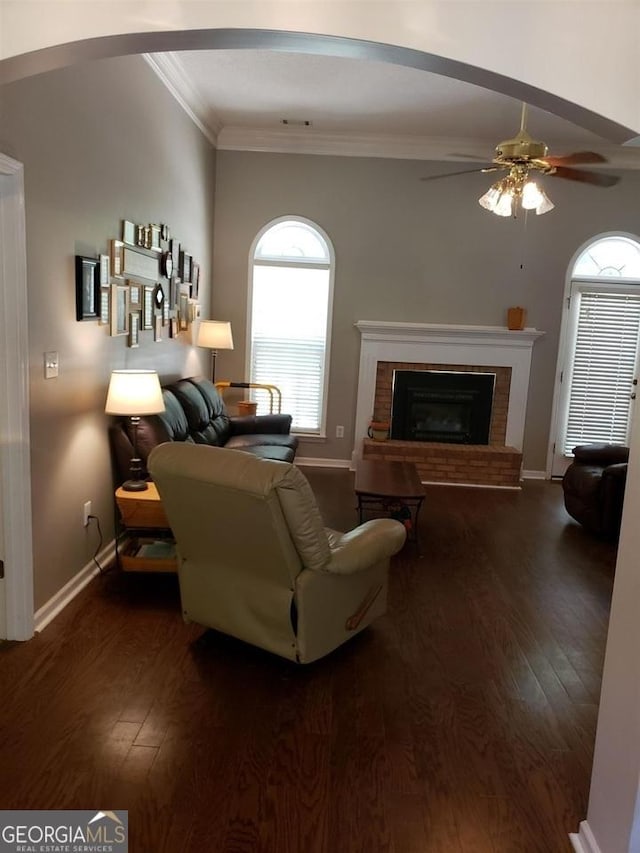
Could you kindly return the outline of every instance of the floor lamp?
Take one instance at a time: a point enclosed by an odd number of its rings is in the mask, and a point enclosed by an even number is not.
[[[105,408],[107,414],[126,416],[130,418],[133,435],[133,455],[130,465],[131,478],[121,486],[126,491],[142,491],[148,488],[147,482],[142,478],[142,464],[137,451],[137,433],[140,416],[155,414],[165,411],[163,396],[157,372],[153,370],[114,370],[111,375]]]
[[[204,320],[200,322],[198,331],[196,345],[200,347],[211,349],[212,369],[211,375],[213,384],[215,384],[215,368],[217,351],[222,349],[233,350],[233,340],[232,336],[231,325],[229,321]]]

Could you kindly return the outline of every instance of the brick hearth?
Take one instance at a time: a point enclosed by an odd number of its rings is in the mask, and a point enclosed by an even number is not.
[[[471,372],[496,373],[489,445],[464,445],[440,443],[390,440],[380,442],[365,438],[363,444],[363,458],[393,461],[409,461],[415,463],[422,480],[428,482],[451,483],[509,487],[519,487],[522,455],[516,448],[505,446],[511,367],[381,361],[377,363],[374,408],[374,420],[391,421],[392,379],[394,370],[450,370],[454,372]]]
[[[365,439],[363,443],[363,458],[390,461],[406,461],[415,463],[421,480],[425,482],[466,484],[499,487],[519,487],[522,455],[517,449],[505,446],[471,445],[390,440],[380,441]]]

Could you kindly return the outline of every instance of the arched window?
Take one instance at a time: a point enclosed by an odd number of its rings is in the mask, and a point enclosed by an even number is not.
[[[601,238],[587,246],[578,257],[573,268],[573,278],[594,278],[599,279],[613,277],[630,279],[636,283],[640,282],[640,244],[631,238],[623,236],[611,236]]]
[[[607,235],[592,242],[581,251],[573,266],[567,307],[564,356],[560,369],[559,426],[555,446],[552,474],[562,474],[575,446],[593,442],[628,443],[633,395],[638,369],[638,352],[640,333],[640,243],[630,236]]]
[[[287,217],[270,222],[257,236],[252,247],[249,302],[250,382],[277,385],[282,392],[282,410],[293,417],[292,431],[313,435],[325,435],[326,408],[334,270],[333,250],[327,235],[315,224],[302,218]]]

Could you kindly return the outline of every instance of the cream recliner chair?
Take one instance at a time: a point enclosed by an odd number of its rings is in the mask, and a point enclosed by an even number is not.
[[[181,598],[184,618],[230,635],[294,661],[308,663],[322,657],[367,626],[386,611],[387,577],[390,557],[402,548],[406,535],[404,525],[390,519],[374,519],[345,534],[325,528],[307,479],[293,464],[262,459],[241,451],[184,443],[166,443],[153,449],[147,464],[158,489],[177,544]]]

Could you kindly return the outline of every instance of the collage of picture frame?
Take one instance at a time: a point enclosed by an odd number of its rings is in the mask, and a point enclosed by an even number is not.
[[[120,237],[108,240],[108,251],[96,258],[76,256],[76,317],[78,321],[96,320],[101,325],[108,327],[110,336],[126,336],[127,345],[134,348],[140,345],[141,335],[150,331],[154,342],[175,338],[188,331],[194,320],[199,318],[200,266],[182,243],[172,235],[169,226],[164,224],[139,225],[129,220],[122,220]]]

